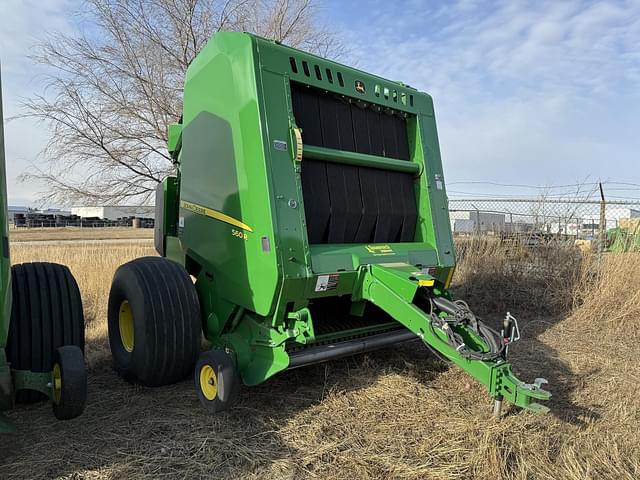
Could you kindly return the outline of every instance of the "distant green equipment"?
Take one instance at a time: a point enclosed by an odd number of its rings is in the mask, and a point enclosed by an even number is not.
[[[498,415],[503,399],[534,412],[548,409],[535,401],[550,399],[542,378],[529,385],[515,378],[507,359],[508,345],[519,338],[516,320],[507,313],[500,333],[478,320],[464,302],[452,300],[447,290],[456,266],[432,98],[402,83],[389,81],[246,33],[217,33],[188,68],[184,89],[184,108],[181,122],[170,126],[168,148],[177,166],[177,176],[165,179],[157,190],[155,246],[161,256],[137,259],[118,268],[109,299],[109,336],[116,370],[130,382],[156,386],[174,382],[194,371],[199,400],[211,411],[224,410],[236,400],[240,384],[257,385],[280,371],[376,349],[418,337],[430,348],[466,371],[489,389]],[[213,347],[198,358],[201,330]]]
[[[608,230],[607,235],[607,250],[611,252],[616,252],[620,253],[625,252],[640,252],[640,221],[634,224],[631,228],[627,227],[624,228],[620,227]]]
[[[0,303],[0,433],[13,431],[14,427],[1,412],[14,408],[14,402],[27,403],[48,399],[52,401],[55,416],[59,419],[74,418],[83,412],[86,399],[86,375],[84,359],[84,320],[80,293],[76,282],[67,266],[41,262],[28,263],[11,266],[9,255],[6,178],[1,88],[0,84]]]

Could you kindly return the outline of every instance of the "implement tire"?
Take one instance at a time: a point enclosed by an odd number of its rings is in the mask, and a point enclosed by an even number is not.
[[[241,382],[234,360],[229,354],[221,350],[209,350],[201,354],[195,368],[194,379],[198,397],[203,407],[210,413],[217,413],[231,408],[237,401],[239,397]]]
[[[200,307],[198,297],[191,278],[180,264],[160,257],[143,257],[127,263],[118,268],[114,276],[109,297],[108,312],[108,330],[114,370],[128,382],[149,386],[159,386],[171,384],[181,380],[191,373],[199,352],[201,333]]]
[[[85,407],[87,395],[87,376],[84,358],[82,351],[76,346],[71,346],[67,345],[59,348],[55,351],[54,364],[52,374],[52,403],[54,414],[58,420],[66,420],[75,418],[82,414]]]
[[[53,263],[35,262],[15,265],[11,268],[13,301],[6,353],[12,369],[39,372],[50,372],[53,367],[55,353],[58,348],[65,345],[77,346],[83,353],[85,344],[85,329],[82,303],[79,288],[68,267]],[[16,401],[20,403],[30,403],[48,399],[43,393],[32,390],[18,390],[16,394]]]

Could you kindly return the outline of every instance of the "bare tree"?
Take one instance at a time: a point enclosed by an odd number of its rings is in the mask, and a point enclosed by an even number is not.
[[[42,155],[45,167],[35,167],[20,177],[24,180],[37,180],[47,186],[40,201],[67,205],[71,203],[144,203],[151,198],[156,184],[174,170],[166,149],[166,125],[181,117],[183,76],[194,58],[211,36],[217,31],[248,31],[323,55],[340,55],[340,46],[333,34],[317,23],[318,9],[313,0],[229,0],[222,2],[211,0],[86,0],[84,7],[92,28],[74,35],[54,34],[38,47],[34,60],[50,68],[46,93],[25,101],[28,116],[41,120],[50,128],[52,135]]]

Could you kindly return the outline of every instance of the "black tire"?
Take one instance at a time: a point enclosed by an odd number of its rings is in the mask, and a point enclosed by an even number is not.
[[[57,349],[54,361],[52,376],[53,389],[52,400],[54,414],[58,420],[67,420],[77,417],[83,413],[86,404],[87,388],[87,379],[86,370],[83,353],[77,346],[64,346]]]
[[[208,412],[215,413],[225,410],[233,406],[238,399],[240,391],[241,383],[233,358],[223,350],[209,350],[201,354],[197,362],[194,374],[194,378],[197,394],[201,403]]]
[[[181,265],[160,257],[143,257],[124,264],[115,272],[109,297],[108,314],[108,330],[114,368],[125,380],[147,386],[160,386],[174,383],[186,377],[192,370],[199,351],[201,334],[200,306],[196,291],[191,278]],[[120,330],[122,324],[125,332],[132,332],[133,336],[127,341],[128,336]],[[129,323],[125,320],[121,323],[121,309],[123,319],[130,315]]]
[[[85,339],[85,329],[82,303],[79,288],[69,269],[65,266],[52,263],[39,262],[14,265],[12,269],[12,293],[13,301],[6,353],[12,369],[39,372],[51,372],[56,349],[64,345],[75,345],[84,353]],[[21,390],[16,393],[16,401],[22,403],[30,403],[47,399],[46,395],[33,390]]]

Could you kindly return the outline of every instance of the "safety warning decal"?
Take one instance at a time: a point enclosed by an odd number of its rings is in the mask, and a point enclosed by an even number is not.
[[[339,276],[338,274],[332,274],[328,275],[322,275],[318,276],[315,288],[315,292],[321,292],[333,290],[337,288]]]

